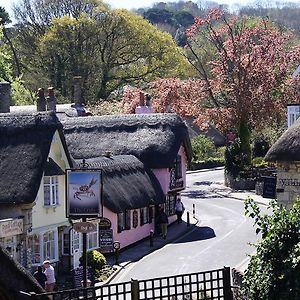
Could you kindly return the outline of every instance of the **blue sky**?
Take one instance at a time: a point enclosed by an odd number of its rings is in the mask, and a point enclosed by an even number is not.
[[[140,1],[142,0],[104,0],[105,2],[109,4],[114,8],[124,8],[128,9],[144,7],[151,7],[152,4],[156,2],[160,2],[161,1],[146,0]],[[252,2],[254,1],[244,0],[215,0],[216,2],[224,4],[233,5],[237,3],[241,5],[243,4],[247,4]],[[13,4],[14,3],[18,3],[18,0],[1,0],[0,2],[0,6],[4,6],[7,11],[11,14],[11,8]],[[174,2],[177,0],[166,0],[163,2]],[[197,3],[197,1],[196,0],[193,2]]]

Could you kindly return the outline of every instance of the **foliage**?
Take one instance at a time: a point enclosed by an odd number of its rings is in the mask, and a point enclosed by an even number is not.
[[[95,278],[97,278],[100,276],[101,272],[101,270],[106,263],[107,263],[106,260],[105,256],[97,250],[87,251],[87,266],[89,266],[92,268]],[[83,263],[83,257],[82,257],[79,259],[81,264]]]
[[[214,8],[205,18],[197,18],[193,26],[187,31],[188,41],[186,55],[197,72],[200,79],[199,89],[202,90],[202,94],[194,104],[194,115],[198,114],[198,124],[212,122],[218,127],[224,129],[236,126],[236,130],[242,119],[251,128],[261,128],[268,125],[285,121],[285,109],[288,102],[297,101],[299,91],[295,88],[299,79],[290,79],[291,72],[298,63],[300,47],[293,44],[294,38],[290,32],[279,31],[272,23],[264,19],[257,19],[241,17],[228,18],[224,12]]]
[[[227,146],[225,152],[225,171],[226,173],[231,175],[234,177],[238,177],[239,173],[244,169],[244,162],[243,155],[241,149],[241,143],[240,139],[237,138],[235,141]]]
[[[192,143],[193,159],[194,162],[203,161],[207,161],[214,158],[218,158],[219,155],[212,139],[201,134],[196,137],[192,139]]]
[[[241,146],[241,152],[244,158],[243,163],[244,165],[249,166],[251,163],[251,142],[250,144],[251,135],[249,127],[246,121],[242,119],[240,122],[239,127],[239,135]]]
[[[262,237],[261,241],[256,246],[256,254],[252,255],[247,269],[245,275],[243,286],[244,292],[249,300],[255,299],[266,300],[271,300],[276,299],[281,300],[285,299],[294,300],[299,299],[300,293],[300,284],[299,280],[300,272],[300,239],[299,235],[300,227],[300,200],[296,200],[290,210],[278,206],[274,199],[269,203],[270,214],[262,214],[258,205],[252,199],[248,199],[245,204],[246,215],[252,218],[257,228],[255,233],[260,233]]]
[[[120,90],[127,85],[139,85],[159,77],[172,76],[181,76],[188,64],[181,52],[169,34],[160,32],[157,28],[141,17],[125,10],[116,10],[110,9],[99,0],[71,0],[67,2],[53,0],[47,1],[47,11],[43,0],[30,0],[31,6],[26,4],[28,0],[23,0],[23,2],[16,6],[15,13],[19,28],[15,37],[22,60],[22,66],[26,65],[23,78],[33,91],[47,84],[52,85],[61,93],[62,97],[72,98],[73,92],[73,77],[80,75],[83,79],[83,102],[95,102],[99,99],[109,99],[113,92]]]
[[[252,166],[255,167],[259,168],[263,168],[268,166],[268,164],[264,159],[263,157],[256,157],[252,159]]]
[[[94,104],[91,105],[87,107],[90,112],[94,115],[114,115],[121,114],[122,110],[119,102],[115,101],[99,101],[98,103]]]
[[[12,105],[27,105],[34,104],[34,98],[30,91],[25,87],[21,78],[16,78],[11,84],[12,90]]]

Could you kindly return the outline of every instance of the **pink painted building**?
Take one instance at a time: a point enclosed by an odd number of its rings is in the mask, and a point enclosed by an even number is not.
[[[149,114],[119,115],[95,116],[79,118],[66,118],[62,119],[67,146],[76,163],[80,163],[84,159],[88,161],[98,161],[98,167],[104,169],[103,200],[103,216],[111,221],[111,226],[113,233],[113,240],[120,242],[122,248],[134,243],[148,236],[151,230],[156,230],[155,217],[158,208],[163,205],[169,218],[169,224],[175,220],[175,201],[185,187],[187,166],[192,157],[190,141],[186,125],[178,115],[170,113],[158,114],[147,113]],[[103,160],[103,156],[109,152],[110,169],[115,170],[110,172],[110,179],[117,182],[114,186],[108,185],[109,180],[105,178],[106,174],[105,170],[107,166]],[[134,165],[139,167],[130,171],[119,166],[119,156],[123,156],[123,162],[127,160],[135,160]],[[143,177],[147,172],[147,186],[138,182],[138,177]],[[133,175],[129,172],[136,172],[129,183],[127,177]],[[160,183],[157,187],[155,182]]]

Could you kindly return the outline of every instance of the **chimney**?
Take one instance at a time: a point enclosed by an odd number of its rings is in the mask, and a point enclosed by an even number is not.
[[[75,76],[73,77],[74,85],[74,101],[75,105],[83,103],[85,101],[82,101],[82,77],[80,76]]]
[[[143,92],[140,92],[139,97],[139,106],[137,106],[135,110],[135,114],[149,114],[153,113],[153,110],[151,106],[151,96],[148,94],[146,94],[146,99],[145,101],[145,96]]]
[[[111,158],[112,156],[112,152],[110,151],[105,151],[104,156],[108,158]]]
[[[0,82],[0,113],[9,113],[10,111],[11,89],[11,87],[10,83],[6,82]]]
[[[46,99],[44,94],[44,90],[43,88],[39,88],[38,90],[37,99],[37,110],[38,112],[45,111],[46,111]]]
[[[56,112],[56,99],[54,93],[54,89],[53,87],[49,87],[48,89],[47,104],[47,109],[48,111],[52,111]]]

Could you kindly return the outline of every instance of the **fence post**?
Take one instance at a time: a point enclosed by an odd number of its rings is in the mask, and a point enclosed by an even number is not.
[[[136,279],[131,278],[131,300],[139,300],[139,281]]]
[[[195,218],[195,204],[193,204],[193,218]]]
[[[189,212],[187,212],[187,227],[191,226],[190,225],[190,219]]]
[[[233,296],[231,288],[231,280],[230,271],[230,267],[228,267],[224,266],[223,271],[223,288],[224,300],[233,300]]]

